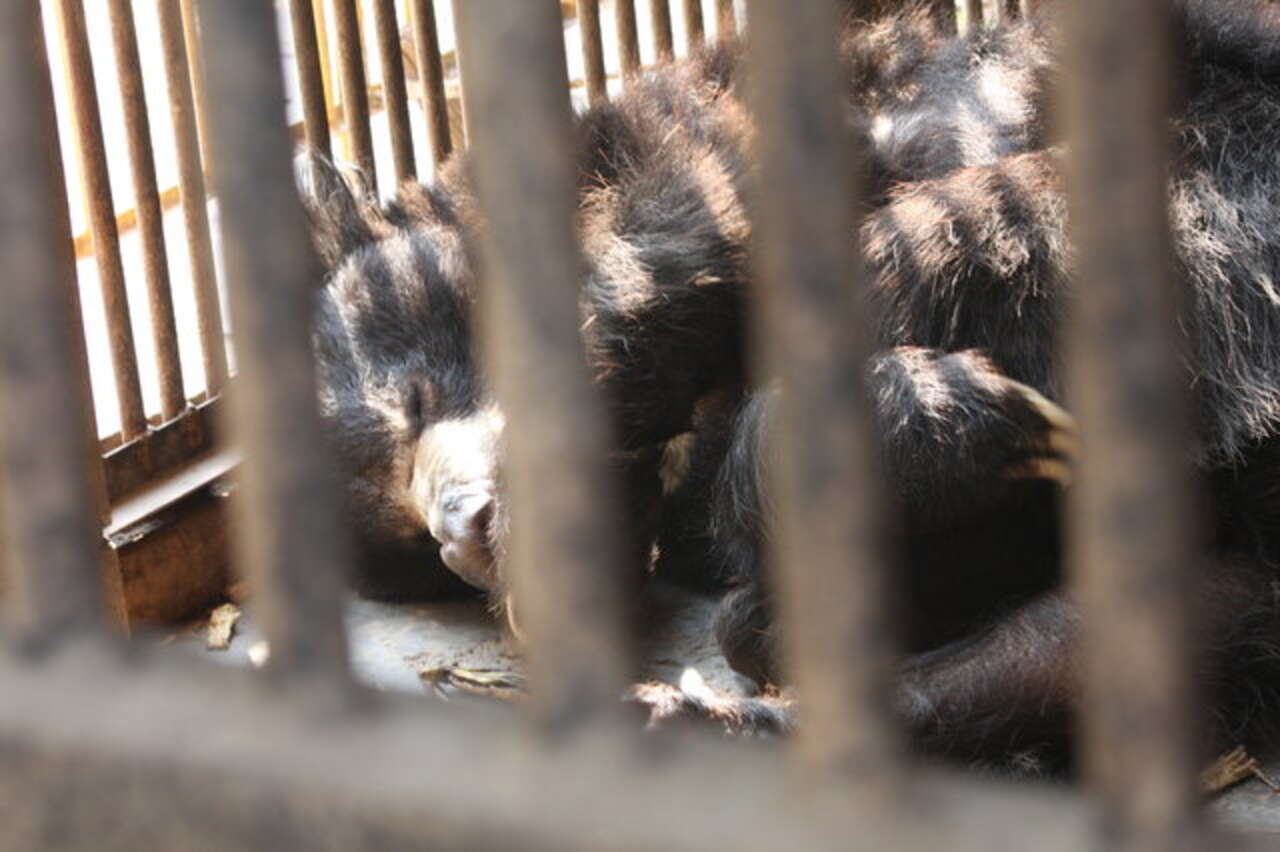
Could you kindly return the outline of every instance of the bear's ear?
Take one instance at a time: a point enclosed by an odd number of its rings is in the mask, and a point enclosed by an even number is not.
[[[387,232],[389,225],[378,206],[375,194],[369,191],[363,176],[357,173],[344,173],[336,164],[317,151],[310,150],[302,156],[298,172],[298,181],[301,198],[309,219],[313,243],[327,270],[332,271],[345,257],[365,246],[375,243]]]

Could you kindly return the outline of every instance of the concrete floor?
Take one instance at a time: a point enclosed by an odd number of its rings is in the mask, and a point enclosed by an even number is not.
[[[500,625],[478,602],[423,605],[391,605],[353,599],[346,608],[352,668],[358,678],[373,688],[429,695],[434,689],[420,678],[420,673],[447,666],[486,671],[520,672],[520,658],[517,650]],[[643,677],[676,684],[685,668],[695,668],[710,687],[727,694],[747,694],[750,684],[727,668],[707,628],[716,599],[671,589],[658,591],[654,631],[645,655]],[[1223,823],[1247,831],[1280,834],[1280,799],[1258,780],[1243,783],[1220,795],[1210,805],[1210,812]],[[249,665],[262,646],[262,637],[248,614],[240,623],[229,649],[208,654],[228,664]],[[1273,777],[1280,777],[1280,758],[1267,762]]]

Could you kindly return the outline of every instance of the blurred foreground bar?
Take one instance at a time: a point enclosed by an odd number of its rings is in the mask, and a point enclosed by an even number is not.
[[[1203,557],[1191,490],[1189,412],[1185,376],[1176,344],[1177,281],[1167,218],[1168,111],[1171,105],[1170,12],[1164,0],[1076,0],[1067,14],[1065,110],[1069,130],[1071,211],[1077,268],[1068,343],[1068,401],[1079,421],[1083,448],[1076,484],[1070,493],[1069,565],[1084,609],[1083,673],[1085,690],[1083,772],[1104,800],[1110,838],[1122,848],[1169,849],[1184,835],[1193,806],[1192,691],[1189,685],[1188,611],[1190,574]]]
[[[784,0],[756,0],[747,7],[752,32],[749,47],[761,182],[754,211],[758,240],[757,346],[768,376],[779,378],[782,386],[775,424],[777,520],[774,555],[787,660],[806,709],[800,737],[810,758],[873,773],[893,769],[898,742],[889,717],[890,614],[886,603],[882,513],[884,506],[868,404],[862,382],[866,320],[855,309],[859,265],[855,245],[853,176],[849,142],[842,126],[837,44],[839,10],[832,0],[795,5]]]
[[[239,373],[231,394],[233,435],[245,452],[236,530],[242,567],[254,586],[256,610],[271,646],[271,667],[286,674],[314,675],[345,686],[347,659],[340,602],[349,556],[327,441],[323,439],[317,411],[315,370],[310,342],[311,300],[323,272],[312,248],[294,181],[291,142],[285,120],[279,44],[273,7],[255,0],[220,0],[203,8],[211,147],[220,164],[216,172],[228,286],[236,332]]]
[[[480,244],[484,277],[482,313],[488,366],[506,416],[507,482],[512,508],[510,566],[519,624],[529,644],[537,714],[547,722],[561,722],[590,710],[616,711],[629,666],[621,600],[617,502],[605,483],[606,433],[602,405],[590,387],[582,355],[577,300],[583,269],[572,224],[574,211],[571,114],[558,3],[549,1],[468,0],[456,4],[476,192],[486,224]]]
[[[0,196],[0,256],[5,258],[4,309],[0,311],[0,482],[5,512],[0,540],[6,547],[5,623],[22,642],[38,649],[100,627],[103,621],[101,538],[94,484],[101,483],[80,325],[70,224],[53,104],[53,94],[38,3],[0,3],[0,114],[24,118],[0,122],[0,180],[6,191]]]

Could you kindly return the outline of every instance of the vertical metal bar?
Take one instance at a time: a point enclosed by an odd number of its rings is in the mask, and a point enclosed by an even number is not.
[[[782,386],[776,423],[777,565],[783,646],[806,711],[801,741],[807,755],[820,762],[878,772],[894,767],[897,742],[888,707],[891,643],[887,605],[882,491],[863,376],[867,320],[856,310],[859,265],[852,241],[856,183],[840,112],[841,92],[837,52],[839,9],[833,0],[793,4],[785,0],[753,0],[748,8],[752,31],[749,47],[761,185],[756,216],[761,305],[758,340]]]
[[[209,152],[205,117],[206,107],[203,60],[200,45],[199,11],[196,4],[201,0],[181,0],[180,7],[184,40],[187,48],[187,57],[190,64],[190,77],[195,109],[196,123],[202,158],[207,172],[212,172],[212,160]]]
[[[227,371],[226,350],[213,253],[205,182],[186,44],[178,0],[157,0],[157,10],[173,128],[186,239],[196,301],[203,364],[208,394],[212,396],[220,392],[226,383]]]
[[[350,146],[350,152],[359,168],[363,171],[370,186],[376,186],[377,178],[369,116],[369,107],[360,28],[356,7],[357,0],[334,0],[334,23],[337,34],[339,54],[339,70],[344,126]]]
[[[57,7],[71,83],[71,98],[77,132],[77,148],[88,200],[95,255],[107,318],[112,362],[123,437],[128,440],[144,433],[147,427],[118,235],[105,146],[83,7],[79,0],[59,0]]]
[[[187,398],[184,387],[163,225],[163,214],[158,190],[150,127],[131,0],[109,0],[115,58],[124,112],[147,288],[157,364],[162,418],[167,421],[175,417],[184,409]]]
[[[413,14],[415,46],[429,134],[432,146],[433,163],[438,167],[452,152],[448,106],[444,85],[443,61],[441,57],[435,12],[432,0],[414,0]]]
[[[321,74],[324,86],[324,98],[327,117],[335,102],[333,75],[331,64],[331,51],[332,47],[328,32],[326,4],[326,0],[312,0],[312,8],[316,25],[316,34]]]
[[[615,24],[624,83],[626,84],[640,72],[641,63],[635,4],[634,0],[615,0]]]
[[[579,0],[578,8],[582,49],[589,102],[593,106],[606,102],[608,99],[599,8],[599,0]]]
[[[722,40],[734,36],[737,31],[736,13],[734,7],[734,0],[716,0],[717,24],[717,39]]]
[[[1036,14],[1038,7],[1038,0],[1021,0],[1020,13],[1023,18],[1026,18]]]
[[[482,262],[487,278],[482,304],[487,362],[507,418],[508,482],[512,506],[510,566],[516,603],[529,644],[538,713],[553,724],[585,712],[607,713],[613,710],[629,669],[621,596],[622,564],[614,494],[606,488],[604,463],[607,441],[602,405],[588,384],[578,331],[577,292],[583,271],[575,239],[571,115],[558,4],[551,2],[467,1],[455,5],[470,119],[475,188],[487,226],[481,238]]]
[[[414,154],[400,36],[394,0],[375,0],[375,24],[381,63],[385,107],[388,117],[395,172],[397,184],[413,177],[415,172]]]
[[[1083,671],[1085,694],[1082,759],[1084,774],[1102,796],[1112,840],[1127,848],[1172,848],[1190,820],[1194,799],[1188,628],[1190,578],[1203,549],[1195,520],[1189,463],[1190,412],[1177,344],[1176,317],[1179,298],[1167,212],[1168,116],[1172,104],[1170,16],[1166,0],[1076,0],[1066,15],[1064,114],[1068,126],[1070,210],[1077,268],[1068,343],[1068,399],[1078,419],[1084,451],[1070,498],[1069,566],[1084,608]]]
[[[657,57],[661,61],[670,61],[674,56],[673,31],[668,0],[650,0],[651,24]]]
[[[332,155],[323,77],[314,11],[312,0],[289,0],[292,32],[308,147],[328,157]]]
[[[975,32],[982,28],[984,21],[984,17],[983,0],[965,0],[967,16],[966,32],[970,33]]]
[[[685,24],[687,50],[691,52],[702,45],[704,41],[704,24],[701,0],[683,0],[683,12]]]
[[[97,460],[77,302],[69,213],[62,176],[52,90],[39,3],[0,3],[0,114],[24,118],[0,122],[0,254],[4,259],[4,310],[0,312],[0,490],[4,490],[8,623],[25,643],[38,647],[100,628],[103,622],[99,527],[95,519],[95,498],[90,473]]]
[[[285,96],[280,75],[280,48],[273,5],[254,0],[221,0],[204,7],[211,141],[220,165],[215,178],[222,211],[225,268],[237,337],[239,376],[232,396],[234,433],[245,452],[238,543],[247,574],[258,590],[255,602],[270,644],[272,665],[285,675],[311,675],[346,688],[347,664],[340,600],[349,551],[340,517],[329,451],[319,425],[310,337],[309,296],[324,273],[312,248],[293,177],[292,145],[281,108]]]

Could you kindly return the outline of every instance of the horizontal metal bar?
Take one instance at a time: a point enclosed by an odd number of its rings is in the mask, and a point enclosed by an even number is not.
[[[6,849],[110,852],[148,848],[340,848],[348,850],[407,848],[738,850],[817,849],[978,852],[1001,849],[1071,852],[1089,847],[1092,814],[1075,796],[1025,781],[1005,785],[948,774],[920,774],[910,799],[921,804],[902,824],[849,806],[847,787],[831,781],[815,784],[779,770],[776,751],[703,737],[583,738],[540,753],[536,761],[512,734],[510,715],[491,705],[384,696],[379,712],[346,719],[300,718],[293,707],[261,699],[246,672],[153,655],[148,667],[111,665],[91,655],[42,671],[0,660],[0,816]],[[1244,838],[1230,837],[1219,848],[1244,849]]]

